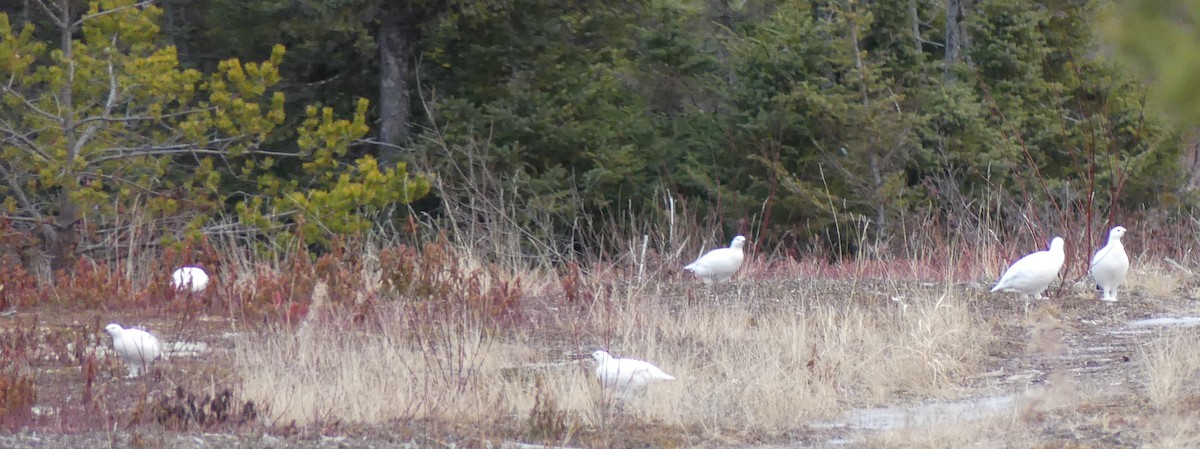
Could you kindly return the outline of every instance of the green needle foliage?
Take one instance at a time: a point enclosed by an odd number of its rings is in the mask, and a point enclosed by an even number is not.
[[[425,29],[423,69],[440,144],[418,149],[445,179],[454,180],[442,143],[457,149],[486,142],[490,150],[477,153],[479,164],[525,182],[526,196],[554,200],[571,191],[583,208],[559,211],[567,230],[578,212],[595,219],[628,209],[639,215],[661,211],[661,191],[673,192],[724,228],[720,233],[755,232],[765,241],[819,237],[843,252],[865,237],[886,242],[907,216],[930,216],[953,222],[983,215],[996,216],[1011,228],[1062,227],[1075,218],[1107,220],[1167,197],[1162,192],[1180,193],[1177,135],[1147,111],[1143,87],[1108,60],[1099,57],[1094,33],[1096,1],[1034,2],[999,0],[966,3],[961,18],[962,56],[946,60],[946,2],[777,1],[720,3],[681,1],[553,5],[515,0],[452,13]],[[846,235],[846,229],[867,230],[866,235]]]

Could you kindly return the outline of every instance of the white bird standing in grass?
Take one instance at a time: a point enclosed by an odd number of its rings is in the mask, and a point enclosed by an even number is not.
[[[204,290],[208,284],[209,278],[202,268],[191,266],[185,266],[175,270],[172,274],[172,286],[177,290],[182,290],[186,289],[193,293],[198,293]]]
[[[1004,291],[1013,291],[1025,294],[1040,299],[1043,293],[1057,276],[1065,260],[1064,241],[1061,237],[1056,237],[1051,241],[1049,250],[1036,252],[1025,256],[1014,263],[1008,268],[991,292]]]
[[[603,388],[613,390],[621,399],[631,399],[636,394],[643,392],[648,384],[656,382],[675,380],[673,376],[669,375],[654,365],[644,361],[626,358],[616,359],[604,350],[597,350],[591,354],[597,365],[595,373]]]
[[[705,284],[711,284],[715,282],[722,282],[730,279],[743,263],[744,257],[743,247],[747,239],[740,235],[734,238],[729,248],[721,248],[712,250],[700,257],[692,263],[683,268],[690,271],[702,279]]]
[[[1090,273],[1098,288],[1102,290],[1101,300],[1113,302],[1117,300],[1116,293],[1117,287],[1122,284],[1128,272],[1129,266],[1129,259],[1121,241],[1126,229],[1121,226],[1116,226],[1110,230],[1107,244],[1095,253],[1091,261]]]
[[[126,363],[129,369],[128,377],[132,378],[144,374],[152,361],[161,357],[162,353],[161,345],[158,339],[149,333],[139,329],[124,329],[119,324],[113,323],[105,326],[105,331],[112,337],[114,350]]]

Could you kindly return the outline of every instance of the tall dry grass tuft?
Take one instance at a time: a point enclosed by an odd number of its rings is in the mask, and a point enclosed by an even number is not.
[[[242,396],[257,403],[269,404],[270,419],[279,424],[379,423],[391,420],[432,419],[465,423],[479,423],[497,415],[500,393],[484,387],[499,359],[490,350],[491,341],[481,328],[466,328],[459,323],[436,323],[420,338],[399,327],[385,328],[377,332],[367,332],[329,324],[314,324],[297,333],[286,327],[278,327],[256,335],[236,350],[235,365],[242,378]],[[394,316],[381,322],[393,322],[400,317]]]
[[[1196,393],[1196,377],[1200,372],[1200,336],[1193,331],[1185,329],[1161,333],[1147,344],[1139,346],[1139,359],[1145,376],[1144,385],[1147,398],[1155,409],[1162,411],[1175,411],[1193,403],[1185,400]]]
[[[1178,290],[1186,284],[1188,274],[1175,269],[1170,269],[1161,265],[1155,266],[1148,263],[1140,263],[1130,269],[1125,284],[1118,294],[1123,294],[1130,291],[1139,291],[1146,296],[1155,297],[1168,297],[1176,294]]]
[[[1162,416],[1151,423],[1150,443],[1145,446],[1149,449],[1180,449],[1200,447],[1200,427],[1197,415],[1193,410],[1185,413]]]

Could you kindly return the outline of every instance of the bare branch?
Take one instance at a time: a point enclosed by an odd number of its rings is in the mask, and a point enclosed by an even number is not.
[[[110,117],[113,108],[117,100],[119,93],[117,79],[111,56],[111,54],[108,59],[107,70],[109,76],[110,88],[108,97],[104,109],[103,117]],[[115,48],[117,44],[117,37],[115,34],[112,38],[112,44]]]
[[[22,187],[18,179],[14,176],[12,172],[6,168],[4,164],[0,164],[0,175],[4,176],[7,183],[16,196],[18,201],[22,206],[31,215],[35,218],[39,219],[43,218],[39,211],[29,199],[26,193]]]
[[[31,110],[44,118],[61,124],[63,120],[61,116],[55,115],[43,110],[35,105],[22,94],[5,86],[0,92],[3,92],[13,96],[21,100],[24,105]]]
[[[178,112],[165,113],[157,117],[146,115],[131,115],[118,117],[104,116],[94,116],[83,119],[79,122],[81,125],[97,121],[114,123],[127,122],[147,121],[165,118],[173,118],[185,116],[198,112],[215,110],[215,107],[200,108],[192,109]]]
[[[69,18],[63,18],[58,15],[63,11],[56,11],[51,9],[59,9],[57,6],[51,3],[47,3],[43,0],[35,0],[37,4],[42,8],[51,19],[54,24],[59,27],[65,27]]]
[[[59,95],[59,92],[55,91],[54,92],[50,92],[50,96],[54,101],[57,110],[63,110],[63,104],[62,100]],[[60,116],[51,115],[51,117],[57,117],[59,122],[62,123],[66,121]]]
[[[153,190],[135,182],[113,174],[103,174],[90,171],[78,173],[79,178],[94,178],[108,181],[111,184],[126,184],[143,192],[144,193],[154,193]],[[157,183],[157,178],[153,181]]]
[[[206,235],[220,234],[234,234],[253,235],[260,234],[263,230],[258,228],[246,226],[237,221],[211,225],[201,228],[200,232]],[[116,234],[129,231],[144,224],[131,224],[123,226],[105,229],[101,232],[109,234]],[[110,243],[105,242],[90,245],[85,247],[81,247],[80,251],[87,252],[110,249]],[[294,210],[285,212],[266,215],[264,217],[271,221],[298,213],[299,211]],[[174,221],[178,221],[177,216],[175,220],[157,219],[150,226],[160,229],[175,227],[163,225]],[[154,240],[138,244],[146,247],[159,245]],[[275,229],[283,228],[287,225],[279,225],[271,227]],[[24,221],[33,221],[27,219]]]
[[[230,230],[249,229],[255,229],[243,225],[239,222],[230,222],[221,224],[209,226],[202,229],[202,232],[206,234],[226,231]],[[275,213],[271,214],[263,215],[268,221],[272,221],[276,219],[294,215],[295,215],[301,212],[298,210],[290,210],[288,211]]]
[[[343,77],[343,72],[334,75],[328,78],[321,80],[304,84],[305,87],[318,87],[330,83]]]
[[[112,110],[115,106],[119,93],[114,66],[110,56],[107,66],[110,88],[103,110],[101,117],[106,118],[110,117]],[[87,124],[81,135],[75,142],[74,154],[82,154],[82,148],[88,144],[99,128],[99,123]],[[115,34],[112,38],[112,46],[117,45]],[[76,126],[85,126],[82,120]]]
[[[82,25],[86,21],[98,17],[118,12],[130,8],[138,8],[147,6],[156,2],[153,0],[148,0],[137,3],[99,12],[94,14],[86,14],[72,24],[73,27]]]
[[[88,165],[129,158],[189,153],[228,156],[228,151],[222,150],[200,148],[190,144],[179,144],[177,145],[152,147],[144,148],[111,148],[100,151],[107,153],[116,153],[90,160]],[[281,157],[297,157],[299,154],[268,151],[254,150],[251,154]]]
[[[410,148],[405,146],[397,145],[368,138],[361,139],[357,139],[353,144],[364,144],[373,145],[395,149],[402,150],[409,150]]]
[[[14,146],[25,148],[28,152],[40,157],[45,161],[53,160],[49,155],[41,151],[40,147],[34,142],[28,138],[28,135],[33,134],[38,131],[30,131],[24,134],[19,132],[6,120],[0,119],[0,133],[3,133],[11,137],[3,140],[14,143]]]
[[[38,218],[15,215],[0,214],[0,218],[2,218],[5,220],[18,222],[39,223],[43,220]]]

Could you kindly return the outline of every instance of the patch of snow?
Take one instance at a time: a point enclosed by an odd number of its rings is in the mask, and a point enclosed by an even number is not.
[[[815,428],[827,428],[848,427],[857,429],[883,431],[912,426],[933,425],[943,426],[980,420],[1014,408],[1016,400],[1015,396],[995,396],[957,401],[920,403],[897,406],[850,410],[841,419],[811,424]]]
[[[166,344],[166,352],[172,357],[193,357],[198,356],[202,353],[207,352],[209,348],[208,344],[204,342],[197,342],[177,341]]]
[[[1138,320],[1128,323],[1128,327],[1142,327],[1165,326],[1174,326],[1187,327],[1200,325],[1200,317],[1161,317],[1159,318],[1154,318]]]

